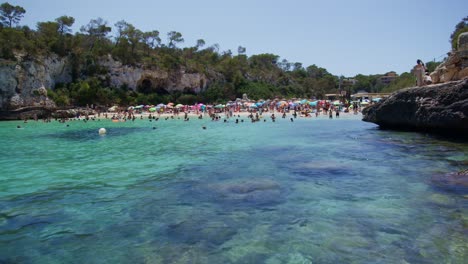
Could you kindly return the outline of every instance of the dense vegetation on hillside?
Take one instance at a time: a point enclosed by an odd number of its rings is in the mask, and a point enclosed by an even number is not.
[[[239,46],[235,54],[230,50],[220,52],[218,44],[207,46],[203,39],[199,39],[194,46],[180,47],[185,40],[180,32],[171,31],[164,37],[156,30],[144,32],[124,20],[116,22],[113,26],[101,18],[93,19],[73,34],[71,28],[75,22],[73,17],[61,16],[53,21],[39,22],[36,29],[18,25],[26,11],[21,7],[3,3],[0,7],[0,59],[15,61],[18,53],[27,58],[33,59],[41,55],[54,54],[70,57],[73,64],[72,77],[74,82],[67,84],[60,84],[53,90],[49,90],[49,94],[59,105],[78,104],[147,104],[171,101],[180,103],[209,102],[232,100],[246,93],[253,99],[283,97],[323,98],[326,93],[337,93],[339,88],[351,93],[361,90],[370,92],[389,91],[413,85],[414,77],[408,73],[403,74],[388,87],[380,82],[380,75],[355,75],[356,83],[348,86],[340,81],[342,77],[334,76],[325,69],[314,65],[304,67],[301,63],[288,61],[275,54],[262,54],[247,56],[245,47]],[[164,94],[139,87],[135,92],[125,87],[110,87],[108,83],[96,77],[106,73],[107,69],[101,67],[97,62],[100,57],[110,55],[124,64],[137,65],[172,72],[179,71],[204,73],[210,81],[207,89],[200,94],[184,94],[180,93]]]

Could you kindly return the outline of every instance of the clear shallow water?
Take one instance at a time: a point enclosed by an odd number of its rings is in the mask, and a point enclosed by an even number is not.
[[[276,123],[225,123],[206,120],[161,120],[156,123],[138,119],[135,123],[89,122],[75,121],[64,124],[0,122],[0,263],[310,263],[462,263],[467,259],[468,232],[467,190],[435,188],[429,180],[435,175],[461,170],[467,167],[468,147],[467,143],[455,143],[421,134],[383,131],[350,115],[341,119],[299,119],[292,123],[287,119],[278,119]],[[108,135],[97,135],[100,127],[107,127]]]

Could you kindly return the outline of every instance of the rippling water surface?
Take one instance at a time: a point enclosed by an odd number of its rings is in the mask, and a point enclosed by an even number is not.
[[[433,185],[430,178],[468,168],[468,144],[432,137],[424,134],[382,131],[372,124],[361,122],[357,116],[346,117],[330,120],[323,117],[290,121],[286,119],[256,123],[212,122],[208,120],[162,120],[158,121],[140,120],[125,123],[72,121],[66,124],[55,122],[48,124],[40,123],[1,122],[0,128],[0,263],[421,263],[466,263],[468,242],[467,189]],[[109,133],[104,136],[98,136],[99,127],[105,127]]]

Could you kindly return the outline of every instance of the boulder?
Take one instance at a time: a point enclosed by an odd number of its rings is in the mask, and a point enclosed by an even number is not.
[[[458,41],[458,49],[452,51],[448,53],[447,59],[436,68],[430,75],[432,79],[433,83],[440,83],[458,80],[461,80],[468,77],[468,71],[466,70],[468,67],[468,32],[460,34]]]
[[[468,137],[468,79],[440,84],[421,87],[416,87],[399,90],[386,99],[363,110],[363,121],[375,123],[382,128],[402,130],[414,130],[455,135],[463,137]]]
[[[465,68],[458,72],[458,74],[457,78],[459,79],[463,79],[468,78],[468,67],[466,68]]]

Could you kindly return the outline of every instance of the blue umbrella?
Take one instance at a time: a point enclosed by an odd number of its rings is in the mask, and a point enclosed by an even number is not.
[[[317,106],[317,102],[319,101],[312,101],[314,102],[309,102],[309,105],[312,106]]]

